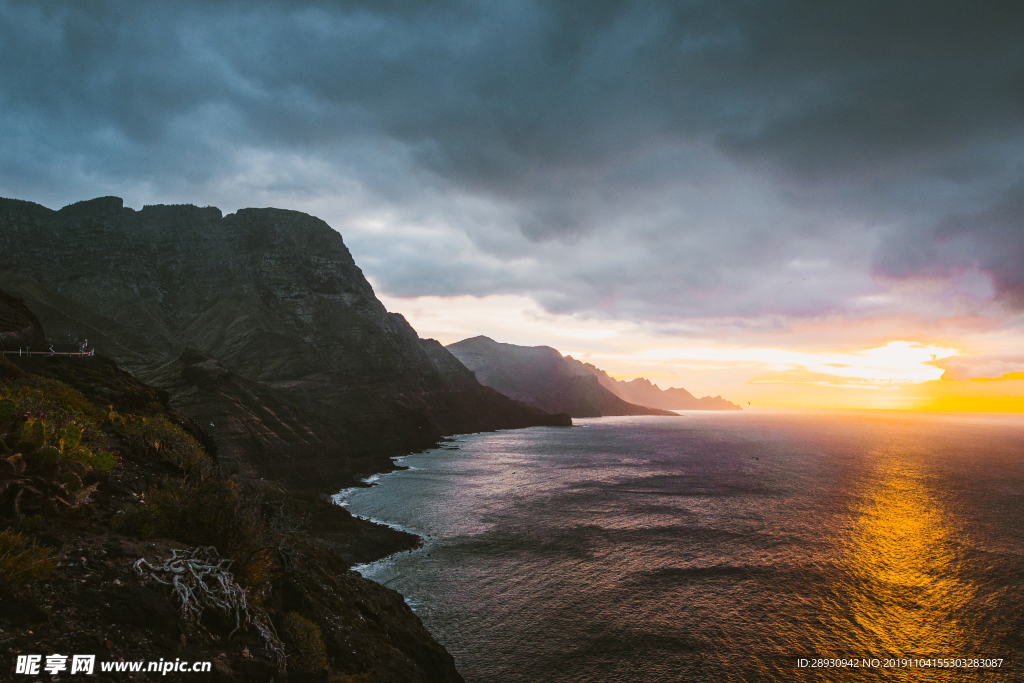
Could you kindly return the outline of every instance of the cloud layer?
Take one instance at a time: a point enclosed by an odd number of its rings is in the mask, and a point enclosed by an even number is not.
[[[13,2],[0,5],[0,127],[0,193],[56,206],[100,194],[120,194],[128,203],[189,202],[222,206],[278,205],[315,212],[340,230],[378,289],[395,296],[528,294],[549,312],[662,323],[708,317],[739,317],[770,326],[821,316],[944,315],[967,308],[995,316],[1024,310],[1024,49],[1024,7],[1020,3],[667,1],[663,2],[357,2]]]

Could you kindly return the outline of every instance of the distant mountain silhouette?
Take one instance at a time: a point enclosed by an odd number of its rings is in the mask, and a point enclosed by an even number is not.
[[[567,413],[573,417],[589,417],[635,415],[675,415],[669,411],[635,404],[624,400],[602,385],[598,377],[583,364],[570,357],[564,357],[556,350],[547,346],[529,347],[500,343],[485,336],[479,336],[452,344],[446,348],[476,375],[481,384],[493,388],[509,397],[548,412]]]
[[[742,410],[739,406],[725,400],[720,396],[697,398],[683,388],[661,389],[643,377],[628,381],[616,380],[592,364],[582,362],[546,346],[530,347],[499,343],[485,336],[479,336],[448,345],[447,349],[468,368],[474,371],[480,382],[510,397],[549,412],[565,412],[574,417],[591,417],[609,415],[663,414],[673,410]]]
[[[584,364],[592,369],[601,384],[621,398],[630,402],[669,410],[741,410],[741,407],[718,396],[714,397],[708,396],[697,398],[684,388],[671,388],[663,390],[644,378],[637,378],[630,381],[616,380],[592,365]]]

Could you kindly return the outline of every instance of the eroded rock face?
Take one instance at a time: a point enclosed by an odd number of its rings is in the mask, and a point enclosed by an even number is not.
[[[43,351],[46,347],[43,329],[38,319],[25,305],[23,300],[0,290],[0,350],[15,350],[32,348]]]
[[[336,231],[314,216],[278,209],[245,209],[224,217],[216,207],[148,206],[139,211],[124,208],[120,198],[108,197],[78,203],[56,211],[28,202],[0,199],[0,287],[24,298],[52,335],[76,335],[142,378],[170,392],[171,404],[205,427],[217,439],[222,466],[324,490],[346,485],[354,475],[389,468],[389,457],[426,447],[442,435],[550,423],[544,412],[504,398],[449,366],[454,359],[439,345],[426,347],[402,316],[385,310]]]

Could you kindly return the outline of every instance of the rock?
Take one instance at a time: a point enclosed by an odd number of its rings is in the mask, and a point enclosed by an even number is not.
[[[274,679],[277,672],[275,667],[271,664],[263,660],[245,659],[240,666],[242,676],[241,679],[247,683],[269,683]]]
[[[103,543],[103,547],[109,558],[114,559],[125,556],[121,541],[115,538],[111,538]]]

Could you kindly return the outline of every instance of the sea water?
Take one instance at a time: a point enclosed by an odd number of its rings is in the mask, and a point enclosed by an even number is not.
[[[893,680],[1024,680],[1024,422],[1020,417],[980,415],[744,413],[689,412],[680,416],[577,419],[573,428],[537,428],[458,437],[443,448],[403,458],[406,470],[380,477],[373,487],[345,490],[337,498],[354,513],[424,535],[424,547],[357,568],[364,576],[400,591],[469,682]]]

